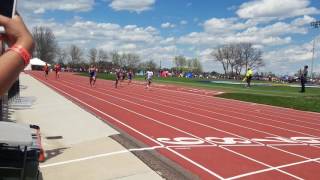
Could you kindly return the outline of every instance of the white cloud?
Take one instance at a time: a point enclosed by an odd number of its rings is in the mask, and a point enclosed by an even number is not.
[[[262,22],[261,19],[242,19],[237,17],[229,18],[212,18],[202,22],[196,18],[190,20],[191,23],[196,22],[201,23],[202,30],[179,36],[173,36],[165,37],[161,36],[159,29],[151,26],[142,27],[134,24],[121,25],[114,23],[100,23],[92,21],[87,21],[83,18],[77,16],[70,20],[63,22],[57,23],[55,19],[41,19],[41,14],[49,10],[80,11],[86,11],[91,9],[95,1],[83,0],[79,3],[89,2],[84,6],[76,6],[78,1],[72,0],[64,1],[68,3],[74,4],[74,8],[61,7],[58,5],[53,5],[49,2],[43,1],[44,6],[33,5],[37,1],[31,0],[32,7],[23,1],[20,3],[26,11],[29,7],[34,13],[26,13],[22,14],[30,28],[41,25],[46,26],[52,29],[61,47],[65,48],[74,43],[85,50],[92,48],[102,48],[108,51],[116,50],[119,52],[130,52],[137,53],[143,61],[152,59],[156,62],[162,61],[162,65],[171,66],[174,55],[181,54],[190,57],[199,57],[206,71],[219,71],[221,68],[219,64],[213,62],[210,54],[216,46],[230,43],[249,42],[253,43],[254,47],[261,49],[264,53],[264,57],[267,64],[265,68],[268,71],[278,71],[289,72],[294,71],[303,64],[311,63],[311,50],[310,43],[303,45],[289,45],[295,43],[294,35],[305,35],[308,31],[310,22],[316,19],[308,15],[299,16],[295,19],[283,21],[279,19],[285,16],[279,16],[273,21],[266,21]],[[176,24],[165,22],[161,24],[161,28],[172,28],[183,25],[189,22],[180,19]],[[137,12],[142,12],[142,9],[122,9]]]
[[[181,25],[185,25],[188,24],[188,21],[184,20],[181,20],[180,23]]]
[[[243,3],[237,11],[237,15],[241,18],[251,18],[274,19],[282,19],[286,18],[299,16],[304,15],[318,14],[320,13],[319,9],[318,9],[314,7],[309,7],[310,3],[309,0],[255,0],[249,2]]]
[[[31,11],[36,14],[40,14],[43,13],[48,10],[53,10],[72,11],[78,12],[85,11],[89,11],[93,8],[94,2],[94,0],[58,0],[52,1],[44,0],[40,2],[38,1],[40,0],[30,0],[26,1],[19,1],[18,4],[18,10],[27,11]]]
[[[310,61],[311,63],[312,55],[313,42],[309,42],[301,45],[296,45],[280,48],[282,49],[277,49],[272,51],[266,52],[264,57],[267,59],[273,60],[271,61],[274,63],[303,63],[307,61]]]
[[[165,23],[162,23],[161,26],[163,28],[174,28],[175,26],[176,25],[168,22]]]
[[[143,11],[150,10],[155,2],[155,0],[112,0],[112,1],[109,5],[111,8],[117,11],[127,10],[128,11],[135,12],[139,13]]]
[[[296,72],[305,65],[307,65],[311,66],[312,54],[312,43],[314,42],[309,42],[301,45],[294,45],[281,48],[270,51],[266,51],[263,55],[263,57],[267,63],[265,69],[271,70],[277,73],[284,74],[288,73],[292,74]],[[320,54],[315,54],[315,59],[319,58]],[[320,73],[320,69],[315,68],[314,71]],[[320,66],[320,64],[315,62],[315,66]]]
[[[211,18],[213,19],[206,20],[203,25],[205,32],[212,33],[224,33],[229,32],[246,29],[247,28],[255,24],[257,24],[253,21],[247,21],[244,23],[239,23],[237,18]]]
[[[35,26],[46,26],[53,30],[60,47],[67,49],[72,44],[74,44],[86,51],[91,48],[102,48],[109,52],[115,50],[119,52],[134,53],[138,54],[142,60],[148,60],[152,59],[156,61],[163,60],[163,64],[171,65],[170,63],[177,51],[175,43],[176,39],[174,37],[164,38],[159,35],[159,31],[155,28],[151,26],[141,27],[133,24],[122,26],[112,23],[99,23],[91,21],[85,21],[80,18],[76,18],[71,21],[63,23],[58,23],[53,19],[48,20],[36,19],[29,19],[27,23],[31,30]]]
[[[282,22],[276,22],[276,23],[268,25],[264,27],[258,27],[254,26],[247,29],[240,34],[248,36],[257,35],[266,37],[271,36],[277,36],[291,34],[306,34],[308,30],[306,27],[304,27],[298,26],[294,24],[290,24]]]
[[[220,45],[231,43],[235,43],[248,42],[252,43],[258,47],[266,47],[286,45],[293,42],[291,35],[298,34],[306,34],[308,31],[308,27],[309,23],[315,19],[309,16],[303,16],[295,19],[288,23],[279,21],[272,24],[263,23],[249,19],[250,20],[243,20],[236,18],[212,18],[204,22],[203,27],[203,32],[193,32],[183,36],[179,38],[178,43],[183,44],[214,47]]]
[[[298,18],[292,21],[291,24],[297,26],[301,26],[308,25],[312,22],[316,20],[315,18],[305,15],[306,16],[301,17],[303,18]]]

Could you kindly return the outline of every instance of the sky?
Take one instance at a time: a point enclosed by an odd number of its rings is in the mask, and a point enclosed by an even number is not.
[[[211,54],[219,46],[233,43],[250,42],[257,48],[263,50],[263,58],[266,65],[255,71],[272,72],[279,74],[293,74],[305,65],[311,66],[312,58],[313,41],[315,40],[315,61],[314,72],[320,73],[320,29],[311,28],[310,23],[320,19],[320,0],[315,0],[54,0],[20,0],[18,4],[18,10],[23,17],[29,29],[39,26],[49,27],[55,35],[60,47],[67,49],[72,43],[87,51],[92,48],[103,49],[110,52],[114,51],[138,54],[143,61],[152,59],[163,67],[172,67],[174,56],[183,55],[189,58],[199,58],[205,71],[213,71],[222,72],[222,66],[214,60]]]

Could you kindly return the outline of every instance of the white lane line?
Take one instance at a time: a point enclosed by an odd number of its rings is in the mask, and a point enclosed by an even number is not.
[[[258,118],[276,122],[289,125],[298,127],[302,128],[311,129],[315,131],[320,131],[318,128],[314,128],[308,127],[301,125],[294,124],[277,120],[275,120],[268,118],[263,117],[256,115],[246,114],[235,111],[232,113],[235,113],[243,115],[250,116]],[[186,107],[186,108],[190,108],[199,110],[204,111],[215,114],[220,114],[218,115],[226,116],[243,120],[244,121],[248,121],[254,123],[256,123],[267,126],[272,126],[269,124],[260,123],[258,122],[241,118],[234,116],[224,114],[216,112],[198,108],[194,107],[186,106],[180,103],[181,104],[173,103],[175,102],[171,102],[169,103],[175,104]],[[157,99],[157,101],[167,102],[169,101],[165,100]],[[131,98],[135,98],[124,94],[121,94],[121,96],[126,96]],[[293,120],[295,121],[307,123],[305,121]],[[295,131],[286,128],[282,128],[289,131]],[[195,104],[186,101],[182,101],[185,103]],[[272,127],[276,128],[280,128],[282,127],[273,126]],[[63,81],[70,84],[73,84],[67,81]],[[309,136],[310,134],[303,133],[305,134],[303,135],[307,135]],[[110,89],[105,91],[109,91],[110,93]],[[120,94],[120,93],[115,92],[115,93]],[[135,94],[136,95],[140,96],[141,95]],[[155,98],[147,97],[153,99]],[[142,100],[144,101],[148,101],[148,100]],[[159,104],[163,106],[165,105],[161,104]],[[296,131],[302,133],[304,132]],[[150,101],[148,102],[155,103]],[[154,104],[158,104],[160,103],[156,103]],[[188,113],[190,113],[189,110]],[[97,88],[100,89],[102,88]],[[226,107],[229,108],[231,107]],[[315,124],[318,125],[320,124]],[[163,98],[162,96],[161,98]],[[137,99],[136,97],[135,99]],[[224,109],[223,111],[225,111]],[[312,124],[314,124],[313,122]],[[314,136],[313,134],[312,136]]]
[[[283,173],[294,178],[301,180],[303,180],[303,178],[301,178],[292,174],[282,170],[278,168],[274,168],[274,167],[264,163],[262,164],[270,168],[271,170],[271,168],[278,171]],[[221,147],[222,148],[228,151],[239,155],[240,156],[245,157],[243,158],[247,158],[249,157],[243,156],[243,155],[239,153],[234,151],[227,148]],[[259,161],[256,160],[252,158],[250,158],[251,160],[258,163]]]
[[[169,108],[178,110],[187,113],[199,116],[206,118],[211,119],[229,124],[240,127],[252,130],[258,132],[274,136],[279,136],[265,131],[259,130],[241,125],[234,123],[222,120],[208,116],[196,113],[195,113],[181,109],[165,105],[149,101],[150,103],[152,103]],[[99,91],[89,88],[80,85],[76,85],[78,86],[106,96],[110,96],[110,97],[114,98],[127,102],[143,107],[149,109],[171,116],[181,119],[189,121],[194,123],[194,121],[172,114],[166,112],[150,107],[131,101],[119,97],[108,95],[110,94],[103,93]],[[314,137],[318,137],[313,135],[312,135],[296,131],[290,130],[283,128],[281,128],[274,126],[266,124],[266,126],[270,126],[274,128],[278,128],[287,131],[292,131],[296,133],[297,133]],[[259,124],[261,124],[250,120],[248,120],[232,116],[226,115],[219,113],[215,113],[225,116],[235,118]],[[141,101],[148,101],[148,100],[141,99]],[[65,82],[69,84],[73,84],[65,81],[64,81]],[[127,95],[122,95],[125,96]]]
[[[199,164],[198,163],[198,167],[207,172],[208,173],[209,173],[220,179],[224,179],[224,178],[217,174],[213,172],[207,168]],[[183,159],[189,162],[192,162],[192,160],[188,158],[187,157],[182,155],[178,153],[172,149],[167,147],[166,149],[170,151]],[[215,174],[212,174],[213,173]]]
[[[226,180],[230,180],[237,179],[244,177],[253,175],[274,170],[288,167],[302,164],[310,162],[319,161],[320,159],[320,158],[313,158],[315,159],[304,160],[306,161],[301,161],[294,163],[287,164],[279,166],[269,168],[261,170],[255,171],[252,172],[239,175],[227,178]]]
[[[208,96],[214,99],[215,99],[219,100],[219,105],[222,106],[229,108],[231,108],[236,110],[238,109],[234,107],[230,107],[230,102],[232,101],[236,101],[237,103],[241,103],[246,105],[250,105],[253,104],[256,106],[268,106],[268,105],[259,104],[248,102],[241,101],[230,99],[220,98],[212,96]],[[288,113],[280,113],[277,108],[283,108],[281,107],[269,106],[273,109],[266,111],[275,111],[271,113],[278,113],[284,116],[280,117],[282,118],[289,119],[299,121],[292,117],[290,118],[288,118]],[[209,104],[212,105],[212,104],[216,105],[217,102],[214,102],[204,101],[201,99],[196,99],[201,101],[198,102]],[[259,110],[267,110],[264,108],[265,109],[261,109],[264,107],[259,107]],[[295,111],[292,109],[288,109],[286,110],[291,110],[287,112],[290,112]],[[270,113],[264,113],[260,112],[263,114],[267,114],[270,115]],[[308,112],[300,111],[306,114],[306,113],[310,113]],[[165,90],[168,91],[175,91],[173,90]],[[156,88],[159,89],[163,89],[161,88]],[[317,117],[313,117],[311,118],[315,118]],[[320,113],[316,113],[319,114],[320,116]],[[175,92],[180,92],[178,91],[177,91]],[[201,96],[200,94],[199,96]],[[182,96],[181,98],[183,98]],[[208,100],[207,98],[206,100]],[[249,110],[248,112],[250,112]],[[317,125],[319,125],[318,123]]]
[[[217,145],[220,147],[264,147],[267,145],[261,144],[237,144],[239,145],[236,144],[234,145]]]
[[[311,146],[308,144],[268,144],[265,146],[272,146],[270,147],[275,146],[281,146],[279,147],[284,146]]]
[[[162,146],[153,146],[155,147],[140,148],[130,149],[113,152],[100,154],[86,157],[76,159],[60,162],[43,165],[40,166],[41,169],[58,166],[65,165],[78,162],[90,160],[99,158],[106,157],[114,155],[122,154],[131,152],[144,151],[148,151],[157,149],[166,148]]]
[[[112,104],[111,102],[105,100],[91,94],[86,93],[71,87],[69,87],[59,82],[62,86],[65,86],[69,88],[79,92],[83,94],[86,94],[90,96],[100,100],[107,103]],[[114,104],[115,106],[119,107],[135,114],[141,114],[134,111],[130,110],[126,108],[124,108],[118,105]],[[152,120],[154,119],[143,115],[140,116],[145,117],[156,122],[160,122],[159,123],[162,124],[166,125],[166,124],[158,121],[156,120]],[[265,165],[266,164],[257,160],[254,160],[254,162],[259,163],[263,165]],[[132,102],[130,103],[136,104],[140,106],[144,106],[142,105],[129,101],[123,99],[123,101]],[[174,116],[178,118],[182,118],[181,117],[173,115],[169,113],[163,112],[163,113]],[[248,160],[254,159],[252,158],[241,154],[242,157],[247,157]],[[89,88],[85,88],[83,87],[85,89],[90,89],[88,90],[94,91],[100,93],[102,93],[97,91]],[[209,144],[213,144],[212,142],[204,140],[205,141],[209,143]],[[282,170],[277,170],[280,172],[282,172]],[[269,165],[268,165],[268,167],[273,167]],[[82,87],[83,86],[78,85],[78,86]],[[145,106],[146,108],[150,108],[146,106]],[[241,153],[236,153],[237,155]],[[123,98],[119,98],[117,99],[121,99]],[[196,135],[192,135],[193,137]],[[224,148],[222,149],[226,149],[228,148]],[[287,172],[284,174],[288,174]],[[167,126],[171,126],[169,125],[167,125]],[[294,175],[291,176],[294,177]],[[228,151],[231,152],[233,151]],[[106,95],[105,93],[104,95]],[[162,112],[161,110],[160,112]]]
[[[37,79],[45,84],[62,93],[85,105],[108,117],[121,124],[137,133],[158,144],[162,147],[164,147],[164,145],[139,131],[128,125],[124,123],[110,115],[105,113],[94,107],[73,96],[66,92],[60,89],[55,87],[47,82],[44,81],[37,78],[35,79]],[[200,168],[201,169],[218,178],[219,179],[225,179],[216,173],[208,169],[196,162],[188,158],[177,152],[169,148],[168,147],[168,151],[170,149],[170,151],[182,158],[186,160],[195,166]]]
[[[240,114],[248,116],[256,116],[260,118],[272,120],[269,118],[267,118],[256,115],[251,115],[252,113],[252,111],[250,111],[243,109],[239,113],[239,109],[235,107],[230,107],[230,103],[228,104],[227,104],[223,102],[215,102],[203,101],[197,100],[198,104],[197,104],[182,100],[182,99],[186,99],[182,97],[173,97],[180,100],[178,100],[178,101],[204,107],[208,107],[208,105],[210,105],[209,108],[212,104],[215,108],[221,109],[224,108],[236,110],[233,112]],[[279,117],[281,118],[304,123],[309,124],[315,125],[319,126],[320,124],[318,123],[307,122],[302,120],[300,120],[293,118],[288,118],[287,114],[286,116]],[[262,114],[270,116],[274,116],[273,114],[260,112],[260,114]],[[241,113],[243,111],[248,112],[247,114]],[[171,95],[169,94],[165,94],[169,96]],[[203,104],[207,104],[205,105],[201,105]],[[294,125],[296,124],[292,124],[290,125]],[[218,106],[220,107],[215,107]],[[200,102],[201,104],[199,104]],[[281,120],[280,122],[282,122]],[[283,123],[285,123],[284,121]],[[310,128],[309,126],[308,128]],[[314,127],[313,129],[315,129]]]
[[[248,117],[258,118],[270,121],[272,121],[280,123],[298,127],[315,130],[320,132],[320,131],[318,128],[314,128],[287,122],[279,120],[275,120],[270,118],[259,116],[261,115],[252,114],[252,112],[250,111],[243,110],[239,111],[239,109],[236,109],[229,106],[225,106],[220,104],[214,104],[214,108],[218,109],[219,110],[225,111],[226,113],[230,112],[230,109],[233,109],[237,111],[232,111],[232,113],[234,113],[247,116]],[[197,106],[203,107],[207,108],[211,106],[203,106],[203,105],[190,102],[182,100],[178,99],[180,100],[175,100],[180,102],[182,103],[176,103],[169,101],[170,103],[175,104],[189,108],[195,109],[211,113],[216,114],[217,114],[216,111],[215,111],[194,107]],[[293,119],[283,118],[285,117],[280,117],[280,118],[303,123],[313,125],[320,126],[320,124],[307,122],[305,121]],[[192,105],[194,106],[192,107],[184,105],[186,103]],[[262,113],[258,112],[261,114],[272,116],[271,114],[267,114],[260,112]],[[166,101],[168,102],[168,100],[159,100],[163,102]],[[242,113],[242,111],[245,111],[249,113]],[[155,98],[147,97],[150,99],[154,99]],[[217,106],[221,106],[222,107],[217,107]],[[138,95],[138,96],[140,95],[136,94],[134,95]],[[158,97],[160,96],[154,95]],[[209,104],[212,105],[212,103]],[[227,111],[226,109],[227,107]]]
[[[249,139],[246,138],[230,132],[224,131],[220,129],[214,128],[210,126],[197,122],[191,120],[178,116],[167,113],[165,114],[167,114],[171,115],[175,117],[179,118],[192,123],[196,124],[213,129],[218,130],[218,131],[226,133],[231,134],[238,137],[249,140]],[[286,151],[282,149],[270,146],[267,147],[269,147],[276,150],[284,152],[288,154],[292,155],[305,159],[311,159],[309,158],[295,153],[289,152],[291,151]],[[76,85],[85,89],[88,89],[92,91],[96,92],[100,94],[107,95],[105,94],[95,90],[78,85]],[[129,102],[142,106],[146,108],[151,108],[149,107],[145,106],[126,100],[123,101],[125,101]],[[256,131],[260,132],[259,130],[251,129],[253,128],[248,128],[244,126],[240,126],[242,127]],[[262,131],[262,133],[264,133],[275,136],[278,136],[276,135]],[[252,141],[258,144],[264,145],[266,145],[260,142]],[[160,111],[152,108],[150,109],[152,109],[159,112],[165,113],[166,112]],[[123,100],[123,99],[122,98],[118,98],[118,99]],[[316,146],[311,146],[314,147],[319,148]],[[224,122],[225,121],[219,120],[220,121]],[[239,126],[240,125],[234,124],[235,125]],[[216,120],[218,119],[212,118]],[[116,98],[118,97],[113,97]],[[210,118],[212,117],[207,117]],[[70,82],[69,84],[71,84]],[[170,107],[169,105],[168,107]],[[232,122],[231,124],[233,124]],[[306,143],[305,145],[307,145]]]

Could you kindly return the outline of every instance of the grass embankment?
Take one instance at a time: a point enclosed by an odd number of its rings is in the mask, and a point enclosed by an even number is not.
[[[291,87],[280,84],[274,84],[274,86],[253,86],[250,88],[245,88],[243,84],[225,84],[211,83],[207,81],[203,80],[196,79],[176,78],[154,78],[154,82],[161,83],[166,83],[192,87],[208,89],[226,92],[218,96],[219,97],[244,101],[270,105],[290,108],[307,111],[320,112],[320,88],[306,88],[306,93],[299,93],[300,87]],[[99,74],[98,77],[102,79],[115,80],[114,75]],[[135,77],[135,80],[144,80],[144,77]],[[262,81],[255,81],[252,83],[259,83]],[[242,83],[242,81],[237,81]]]

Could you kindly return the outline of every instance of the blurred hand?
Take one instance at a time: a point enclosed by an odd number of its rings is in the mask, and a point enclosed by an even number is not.
[[[5,35],[4,33],[5,40],[8,44],[10,46],[15,45],[13,44],[21,46],[26,49],[31,53],[33,50],[34,45],[32,36],[26,27],[21,17],[17,15],[16,15],[12,18],[10,18],[0,15],[0,26],[3,26],[5,29]]]

